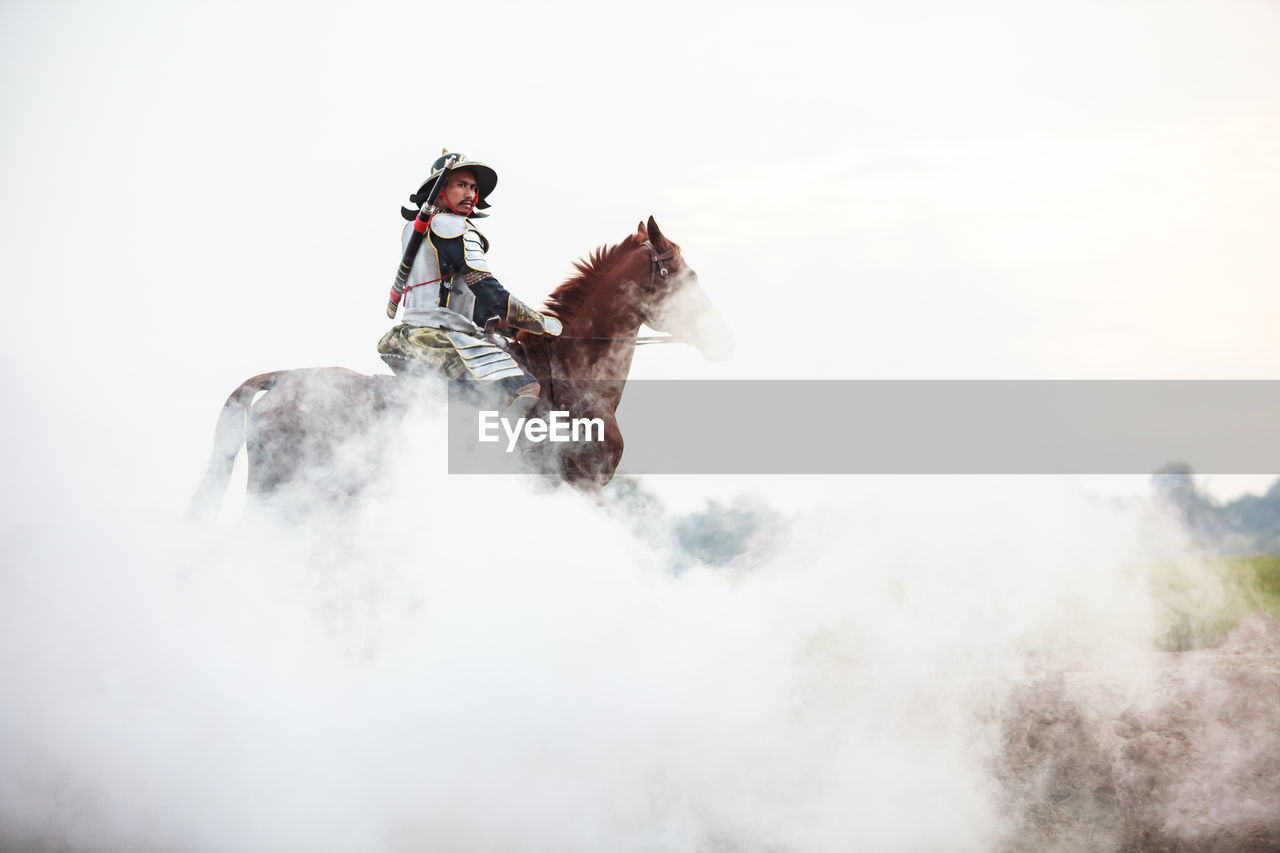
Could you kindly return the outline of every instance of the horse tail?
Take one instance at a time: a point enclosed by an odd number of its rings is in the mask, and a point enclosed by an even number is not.
[[[232,474],[236,457],[246,440],[247,418],[250,406],[257,393],[272,389],[283,370],[254,376],[243,383],[228,397],[219,415],[215,429],[214,446],[208,467],[201,482],[189,502],[187,516],[191,520],[213,521],[219,511]]]

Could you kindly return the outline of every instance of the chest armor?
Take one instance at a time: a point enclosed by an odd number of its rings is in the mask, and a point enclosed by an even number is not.
[[[431,218],[428,238],[422,240],[410,271],[407,290],[403,303],[406,322],[413,323],[415,315],[426,319],[429,309],[445,309],[460,315],[470,323],[475,305],[475,295],[462,279],[467,272],[491,272],[485,254],[489,241],[464,217],[452,214],[437,214]],[[462,241],[463,268],[442,270],[437,242],[458,239]],[[410,221],[402,233],[402,251],[407,246],[414,227]],[[442,281],[448,287],[442,288]]]

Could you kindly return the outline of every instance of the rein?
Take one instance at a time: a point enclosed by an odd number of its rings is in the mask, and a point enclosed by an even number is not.
[[[658,279],[668,278],[669,272],[666,262],[674,258],[677,250],[674,245],[665,252],[659,253],[651,241],[645,240],[642,245],[650,253],[650,287],[656,284]],[[668,334],[625,337],[568,336],[562,335],[557,337],[566,340],[617,341],[632,341],[638,346],[648,344],[674,343],[678,341]],[[549,402],[554,396],[554,377],[551,358],[551,347],[544,346],[544,356],[547,373],[547,398]]]
[[[642,245],[650,253],[650,289],[660,277],[664,279],[670,274],[665,262],[675,258],[677,249],[673,246],[665,252],[660,254],[650,240],[645,240]],[[559,336],[563,339],[570,340],[612,341],[634,341],[637,345],[661,343],[670,343],[677,342],[670,334],[627,337]]]
[[[633,341],[638,345],[672,343],[681,342],[668,334],[629,337],[611,337],[577,336],[559,335],[557,339],[568,340],[611,341]]]

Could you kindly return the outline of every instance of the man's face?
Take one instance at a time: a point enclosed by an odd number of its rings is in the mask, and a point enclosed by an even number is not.
[[[465,215],[471,212],[477,196],[478,188],[474,173],[468,169],[461,169],[451,172],[448,176],[445,185],[439,195],[439,200],[442,206]]]

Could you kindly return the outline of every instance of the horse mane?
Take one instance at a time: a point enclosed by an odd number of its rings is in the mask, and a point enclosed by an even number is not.
[[[592,291],[594,285],[607,275],[627,252],[642,242],[638,235],[633,234],[617,244],[598,247],[586,258],[574,262],[577,273],[558,286],[547,298],[545,305],[547,311],[565,322],[578,310]]]

